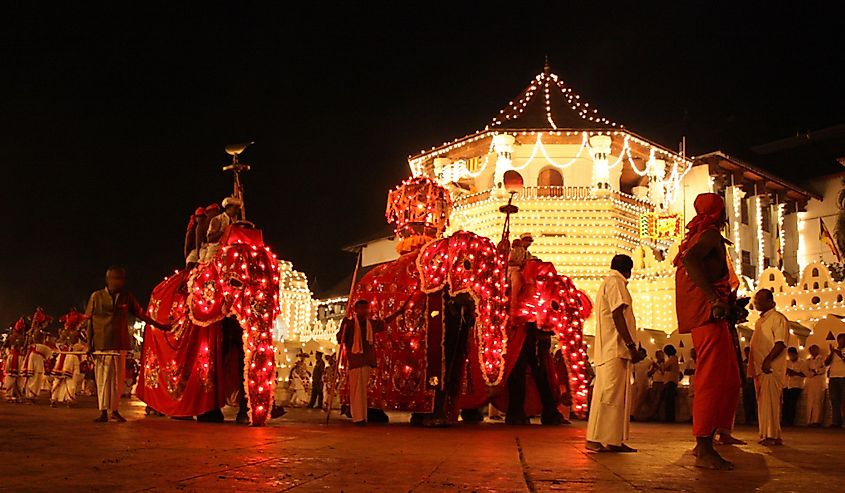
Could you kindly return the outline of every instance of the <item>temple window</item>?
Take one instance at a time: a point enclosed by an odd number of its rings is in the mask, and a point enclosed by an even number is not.
[[[548,186],[562,187],[564,183],[562,174],[557,170],[553,168],[545,168],[539,173],[538,178],[537,185],[541,187],[550,187]]]
[[[811,299],[811,303],[814,304],[819,304],[820,302],[820,298],[817,296],[815,296]]]
[[[819,272],[818,268],[813,268],[812,273],[812,277],[819,277]]]

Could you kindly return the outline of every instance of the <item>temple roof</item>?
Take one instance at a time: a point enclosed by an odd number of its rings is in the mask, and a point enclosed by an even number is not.
[[[586,130],[617,129],[623,127],[605,118],[598,113],[597,109],[584,100],[576,93],[557,75],[551,72],[551,68],[547,60],[543,71],[537,75],[534,80],[499,112],[488,125],[489,129],[515,129]]]

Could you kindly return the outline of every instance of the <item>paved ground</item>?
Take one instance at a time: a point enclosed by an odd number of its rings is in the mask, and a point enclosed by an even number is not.
[[[791,491],[812,492],[845,482],[845,431],[787,429],[785,446],[770,450],[757,445],[723,449],[726,456],[738,464],[735,472],[700,471],[692,466],[688,425],[634,424],[632,445],[641,449],[636,455],[588,454],[583,448],[585,423],[562,427],[509,427],[498,423],[430,430],[395,424],[358,428],[341,419],[328,426],[320,424],[322,413],[296,409],[266,428],[241,427],[234,424],[206,424],[143,416],[143,405],[135,400],[124,402],[128,423],[95,424],[94,402],[88,397],[79,408],[70,409],[0,403],[0,491],[183,491],[502,491],[574,491],[578,492],[673,491]],[[736,435],[753,441],[754,429],[739,428]]]

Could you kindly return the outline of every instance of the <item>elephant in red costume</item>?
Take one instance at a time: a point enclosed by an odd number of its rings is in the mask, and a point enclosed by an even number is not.
[[[567,278],[558,275],[550,263],[530,261],[525,268],[525,284],[519,299],[520,310],[509,322],[507,312],[506,261],[489,239],[460,230],[451,236],[433,241],[369,272],[356,286],[353,297],[370,301],[376,316],[386,322],[387,330],[374,336],[378,365],[371,377],[368,392],[369,406],[374,409],[411,411],[413,422],[433,427],[456,421],[460,411],[478,408],[491,401],[506,409],[508,383],[514,369],[529,377],[533,368],[526,368],[520,357],[527,337],[535,332],[556,333],[562,341],[570,367],[571,382],[581,403],[587,394],[584,382],[582,336],[583,319],[589,315],[588,301]],[[524,405],[526,414],[537,414],[537,384],[528,386],[528,396]],[[548,370],[547,384],[556,405],[556,377]],[[541,368],[552,369],[550,363]]]
[[[178,272],[161,283],[153,290],[148,307],[148,314],[159,322],[172,325],[172,332],[165,332],[149,327],[145,330],[138,389],[138,397],[156,410],[170,416],[200,416],[216,412],[236,395],[242,395],[239,419],[255,425],[264,425],[273,406],[275,386],[275,364],[272,328],[278,313],[279,274],[277,258],[263,242],[261,231],[242,224],[235,224],[227,229],[220,243],[221,247],[211,260],[189,271]]]
[[[437,426],[456,420],[462,385],[470,378],[481,387],[498,384],[504,374],[506,303],[502,296],[505,279],[504,264],[490,239],[467,232],[458,232],[450,237],[433,241],[369,272],[356,286],[353,297],[370,301],[375,315],[386,322],[386,331],[375,335],[374,342],[379,364],[371,376],[368,395],[370,407],[374,409],[412,411],[414,423]]]

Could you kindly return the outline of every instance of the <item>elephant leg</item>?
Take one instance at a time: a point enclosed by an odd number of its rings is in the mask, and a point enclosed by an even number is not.
[[[526,391],[525,384],[525,374],[529,357],[529,353],[533,352],[534,346],[533,334],[530,331],[526,336],[521,349],[520,354],[512,370],[507,382],[508,394],[508,408],[506,416],[506,424],[521,425],[530,423],[529,418],[525,414],[524,407],[525,395]]]
[[[541,419],[542,424],[550,425],[563,424],[563,416],[557,408],[549,378],[549,369],[547,365],[551,346],[551,339],[549,334],[538,334],[536,350],[533,355],[532,368],[532,375],[540,396],[543,408]]]
[[[461,418],[464,422],[471,423],[480,423],[484,421],[484,416],[481,408],[477,408],[475,409],[467,409],[461,410],[460,414]]]

